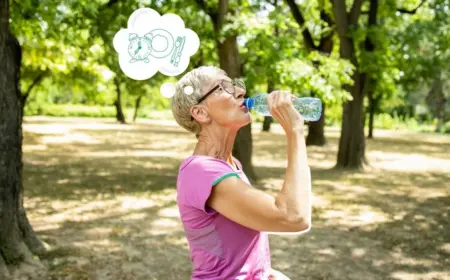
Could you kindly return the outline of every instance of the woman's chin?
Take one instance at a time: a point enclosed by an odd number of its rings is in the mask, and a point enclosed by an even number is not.
[[[229,116],[228,122],[229,120],[229,125],[240,129],[240,128],[245,126],[252,122],[253,120],[252,115],[248,112],[247,112],[243,114],[241,112],[237,115],[231,116]]]
[[[242,126],[243,126],[247,125],[253,121],[252,115],[248,112],[246,112],[244,117]]]

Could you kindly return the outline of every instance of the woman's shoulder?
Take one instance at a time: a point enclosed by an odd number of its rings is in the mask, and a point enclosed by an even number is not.
[[[230,167],[227,163],[222,160],[213,157],[201,155],[192,155],[184,159],[180,165],[179,170],[180,173],[185,172],[206,171],[211,169],[222,168],[230,168]]]

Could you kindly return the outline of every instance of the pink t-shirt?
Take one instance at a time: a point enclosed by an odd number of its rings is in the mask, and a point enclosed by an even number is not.
[[[238,177],[250,184],[242,169],[240,162],[233,158],[239,170],[234,170],[231,165],[222,160],[206,156],[194,155],[185,159],[180,166],[177,182],[177,202],[190,249],[190,253],[193,269],[191,280],[207,279],[212,280],[267,280],[271,265],[268,234],[248,228],[230,220],[205,204],[214,186],[222,180],[230,176]]]

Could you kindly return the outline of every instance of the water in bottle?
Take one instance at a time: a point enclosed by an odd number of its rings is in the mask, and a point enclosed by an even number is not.
[[[312,97],[300,97],[292,100],[293,105],[296,109],[302,116],[304,120],[309,121],[316,121],[320,119],[322,108],[322,104],[320,99]],[[249,98],[244,99],[244,104],[249,110],[253,110],[252,109],[261,115],[266,116],[271,116],[269,108],[266,102],[267,93],[263,93]]]

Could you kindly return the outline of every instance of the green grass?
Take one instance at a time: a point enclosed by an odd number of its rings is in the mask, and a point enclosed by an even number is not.
[[[116,114],[116,110],[114,106],[89,106],[77,104],[48,104],[40,106],[30,103],[25,108],[25,116],[43,116],[66,117],[78,117],[101,118],[115,118]],[[403,120],[397,117],[392,117],[388,114],[380,114],[375,116],[374,124],[375,128],[383,129],[402,130],[408,130],[418,132],[434,132],[435,124],[422,124],[414,119]],[[157,109],[150,106],[142,106],[138,112],[138,118],[158,120],[174,120],[171,109]],[[333,107],[327,109],[326,126],[331,127],[340,127],[342,110]],[[134,108],[124,107],[124,113],[127,121],[131,122],[134,115]],[[262,122],[264,117],[252,112],[255,122]],[[443,126],[442,132],[450,133],[450,122]],[[366,120],[366,127],[368,124],[368,120]]]
[[[120,125],[111,119],[26,117],[24,125],[24,172],[25,202],[29,218],[39,237],[50,245],[51,250],[42,261],[48,268],[48,279],[93,279],[110,280],[140,279],[183,280],[189,278],[191,269],[188,250],[175,201],[175,187],[177,171],[181,161],[192,153],[196,139],[171,122],[139,120],[136,124]],[[444,135],[376,130],[375,139],[367,141],[367,155],[372,165],[368,170],[356,173],[331,169],[336,159],[339,130],[327,127],[328,146],[322,147],[308,147],[308,159],[312,170],[314,211],[312,231],[300,236],[282,236],[270,235],[272,266],[294,279],[320,280],[325,279],[347,280],[392,279],[406,280],[423,279],[449,279],[448,263],[450,259],[449,224],[450,139]],[[276,124],[271,133],[260,133],[260,124],[254,124],[253,129],[255,170],[260,179],[254,186],[273,194],[281,187],[286,164],[285,137]]]
[[[42,116],[65,117],[78,117],[101,118],[115,118],[116,114],[116,110],[114,106],[90,106],[74,104],[49,104],[41,106],[30,105],[25,108],[25,116]],[[157,110],[148,106],[142,106],[138,112],[138,118],[158,119],[156,120],[165,119],[173,119],[172,113],[169,109]],[[124,108],[124,113],[127,120],[131,122],[134,115],[134,108]]]

